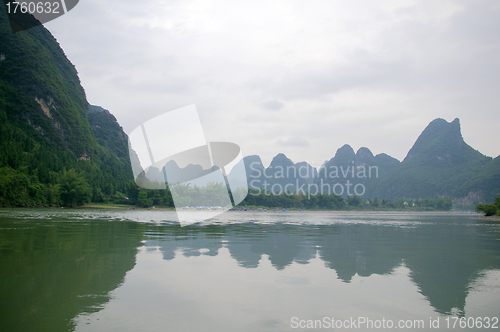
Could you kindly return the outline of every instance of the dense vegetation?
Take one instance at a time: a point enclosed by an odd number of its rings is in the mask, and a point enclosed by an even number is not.
[[[42,25],[16,34],[12,32],[4,8],[4,3],[0,3],[0,80],[0,206],[16,206],[79,205],[89,201],[100,202],[111,199],[117,194],[125,192],[132,177],[128,158],[113,151],[113,146],[98,143],[89,122],[87,111],[88,105],[75,68],[69,61],[51,34]],[[117,121],[108,113],[109,120],[102,122],[105,130],[111,132],[116,131]]]
[[[302,195],[290,194],[277,195],[262,191],[250,190],[248,196],[236,208],[243,208],[292,209],[323,210],[342,210],[347,211],[351,210],[382,211],[396,210],[401,211],[449,211],[452,206],[452,201],[449,197],[421,199],[417,200],[400,198],[395,200],[386,200],[366,198],[354,195],[345,197],[333,194]],[[145,208],[153,206],[165,208],[173,208],[174,204],[170,190],[152,190],[138,189],[132,181],[129,186],[127,199],[122,198],[115,201],[116,203],[136,205]],[[207,188],[203,188],[187,186],[181,186],[174,195],[182,195],[180,201],[184,200],[181,205],[195,207],[193,203],[197,197],[202,197],[201,201],[208,202],[207,206],[224,206],[224,197],[220,196],[221,190],[218,186],[214,185]]]
[[[476,205],[476,211],[479,213],[484,213],[485,216],[491,216],[496,215],[500,216],[500,194],[496,197],[495,201],[491,204],[480,204]]]
[[[363,210],[378,211],[391,210],[424,211],[450,211],[452,204],[450,197],[436,198],[428,198],[417,200],[401,198],[394,200],[381,200],[377,198],[365,198],[355,195],[344,197],[333,194],[301,195],[291,194],[272,195],[268,192],[258,191],[251,191],[245,199],[240,205],[247,206],[271,208],[283,208],[321,210]]]

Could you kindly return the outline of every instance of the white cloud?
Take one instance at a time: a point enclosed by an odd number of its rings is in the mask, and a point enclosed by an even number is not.
[[[293,148],[297,148],[297,147],[301,148],[310,146],[310,144],[305,138],[298,136],[294,136],[285,140],[279,139],[277,142],[278,146],[281,146],[286,148],[290,147]]]
[[[62,17],[47,24],[79,72],[90,103],[97,104],[111,111],[127,131],[156,115],[195,103],[209,140],[229,141],[240,144],[243,154],[260,154],[266,164],[285,147],[278,144],[292,137],[303,137],[311,145],[298,149],[288,149],[287,154],[293,161],[330,159],[340,146],[348,142],[355,150],[364,145],[376,153],[385,152],[401,160],[425,126],[435,118],[461,119],[465,141],[487,155],[498,156],[500,135],[496,127],[500,120],[499,104],[500,70],[500,9],[497,1],[464,2],[460,1],[425,2],[421,1],[267,1],[108,1],[86,0]]]

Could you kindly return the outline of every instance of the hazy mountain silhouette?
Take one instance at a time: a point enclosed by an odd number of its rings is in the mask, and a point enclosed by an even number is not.
[[[296,189],[296,183],[316,183],[319,189],[327,183],[332,188],[336,183],[345,187],[347,180],[353,187],[357,184],[362,184],[366,190],[362,196],[384,199],[411,198],[415,199],[432,198],[447,196],[473,204],[483,201],[492,201],[497,194],[500,187],[500,156],[493,159],[482,154],[468,145],[463,139],[460,128],[460,121],[456,119],[449,123],[442,119],[435,119],[425,129],[418,138],[402,162],[384,153],[375,156],[368,148],[362,147],[355,153],[351,146],[346,144],[337,150],[335,156],[316,169],[305,162],[294,163],[282,153],[274,157],[269,167],[265,168],[259,156],[244,157],[244,161],[247,171],[249,189],[263,189],[265,180],[269,191],[274,183],[284,187],[289,184],[288,188]],[[297,171],[301,168],[306,176],[301,176]],[[334,192],[340,195],[340,190]],[[344,190],[343,195],[348,195]]]

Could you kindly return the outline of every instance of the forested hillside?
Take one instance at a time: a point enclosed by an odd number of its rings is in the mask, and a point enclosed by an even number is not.
[[[132,179],[128,158],[124,158],[122,150],[103,139],[98,142],[89,122],[87,111],[89,106],[75,68],[67,58],[54,37],[42,26],[16,33],[11,32],[3,1],[0,6],[0,206],[78,205],[92,200],[100,201],[118,191],[125,192]],[[105,112],[100,121],[106,126],[115,122],[114,131],[121,130],[113,116]]]

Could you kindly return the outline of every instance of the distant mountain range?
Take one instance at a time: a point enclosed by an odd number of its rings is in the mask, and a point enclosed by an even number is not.
[[[334,156],[318,169],[303,161],[295,163],[281,152],[275,156],[268,167],[264,167],[261,158],[257,155],[246,156],[239,162],[245,165],[248,188],[260,192],[265,191],[277,194],[328,194],[333,193],[344,196],[353,195],[383,199],[410,198],[414,199],[450,197],[460,205],[471,205],[486,201],[492,201],[500,189],[500,156],[493,159],[482,154],[468,145],[462,138],[459,119],[455,119],[450,123],[443,119],[435,119],[425,129],[418,138],[402,162],[386,154],[382,153],[374,156],[368,148],[362,147],[356,152],[347,144],[339,148]],[[168,174],[175,174],[174,182],[205,176],[212,171],[192,164],[180,169],[172,160],[165,166]],[[151,181],[164,182],[163,172],[155,168],[150,168],[145,176]],[[229,173],[228,178],[237,178],[234,174]]]
[[[65,204],[58,198],[71,196],[75,192],[80,192],[81,202],[90,200],[94,202],[137,196],[138,190],[133,181],[126,135],[112,114],[103,108],[89,104],[75,68],[48,30],[41,26],[17,33],[12,32],[4,5],[0,1],[0,206],[40,206]],[[275,156],[268,167],[264,167],[259,156],[247,156],[241,160],[247,173],[249,189],[265,189],[278,193],[334,193],[344,195],[356,194],[379,199],[440,197],[448,196],[467,205],[492,201],[500,189],[500,156],[494,159],[485,156],[465,143],[462,137],[458,118],[450,123],[442,119],[436,119],[427,126],[402,162],[385,154],[373,155],[369,149],[364,147],[355,152],[349,144],[340,147],[334,157],[317,169],[305,162],[295,163],[282,153]],[[188,165],[182,169],[173,162],[165,165],[174,182],[192,181],[213,171],[197,165]],[[153,182],[164,181],[163,173],[159,169],[149,168],[146,175]],[[233,173],[227,175],[234,182],[240,178]]]
[[[331,192],[344,195],[358,194],[382,199],[439,197],[448,196],[464,204],[474,204],[479,202],[492,200],[500,192],[500,156],[493,159],[482,154],[468,145],[462,138],[459,119],[448,122],[442,119],[435,119],[425,129],[418,138],[402,162],[386,154],[373,155],[368,148],[362,147],[355,153],[351,146],[347,144],[338,149],[334,156],[317,170],[305,162],[295,163],[281,153],[275,156],[268,167],[264,167],[260,157],[256,155],[244,157],[249,189],[265,189],[278,193],[282,191],[301,192],[308,189],[313,193],[317,190],[326,193]]]

